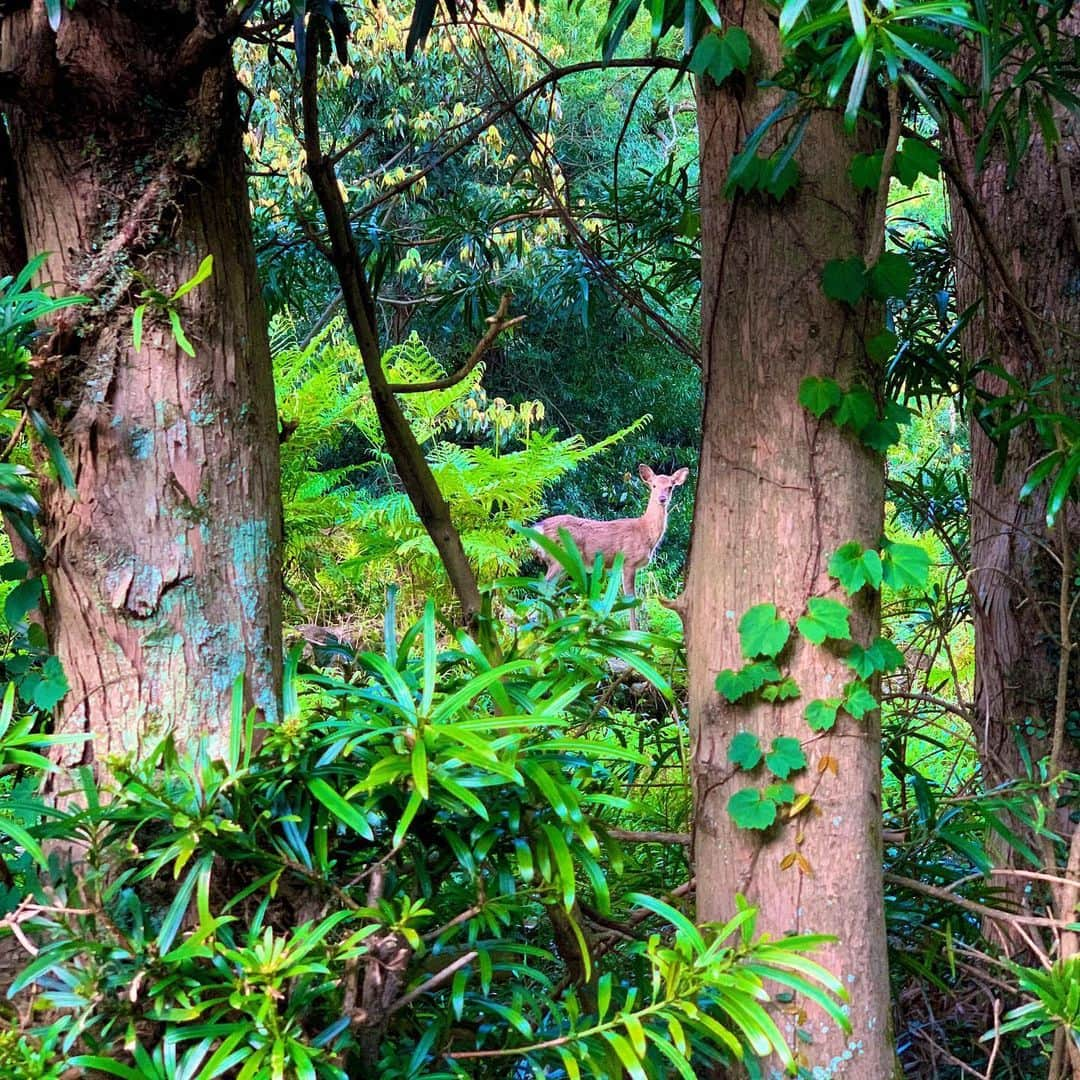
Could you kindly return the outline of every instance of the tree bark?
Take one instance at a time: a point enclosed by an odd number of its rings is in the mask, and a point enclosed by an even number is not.
[[[1010,188],[1006,180],[1007,163],[1000,143],[990,152],[981,171],[975,169],[975,149],[985,128],[986,114],[973,109],[970,130],[954,120],[949,130],[949,148],[964,183],[980,208],[989,236],[982,236],[956,183],[950,184],[958,309],[979,305],[961,340],[969,361],[989,360],[1028,386],[1046,374],[1076,372],[1079,353],[1075,334],[1080,322],[1080,255],[1073,194],[1080,183],[1080,129],[1062,110],[1063,140],[1051,153],[1037,132]],[[1046,487],[1025,501],[1018,496],[1032,466],[1047,450],[1030,424],[1013,431],[1000,478],[996,476],[997,448],[976,420],[971,421],[971,591],[976,653],[975,687],[976,735],[987,788],[1024,775],[1020,746],[1024,744],[1034,761],[1051,751],[1059,651],[1057,605],[1061,570],[1047,551],[1057,547],[1057,538],[1046,526]],[[961,76],[977,82],[980,57],[973,47],[962,56]],[[976,384],[993,395],[1007,392],[1003,380],[983,373]],[[1008,268],[1019,295],[1014,297],[996,267],[991,247]],[[1067,28],[1080,32],[1080,16],[1073,15]],[[1065,518],[1073,528],[1077,525],[1075,507]],[[1072,709],[1076,709],[1076,681],[1071,684]],[[1024,327],[1023,308],[1037,340]],[[1078,756],[1073,746],[1066,759],[1075,765]],[[1027,720],[1034,721],[1034,732],[1025,733]]]
[[[6,107],[24,249],[50,252],[45,275],[60,291],[92,295],[95,307],[70,309],[39,362],[32,396],[64,444],[75,478],[75,493],[44,481],[42,519],[50,600],[46,623],[72,688],[59,710],[58,731],[90,733],[92,742],[64,749],[63,764],[100,763],[115,754],[139,753],[168,730],[183,750],[205,735],[214,754],[227,747],[230,697],[236,677],[244,676],[245,701],[269,721],[277,717],[281,671],[280,592],[281,503],[272,368],[252,242],[235,80],[221,26],[226,4],[102,4],[87,0],[65,10],[58,33],[49,28],[44,3],[2,19],[2,66],[15,74],[14,98]],[[133,346],[132,313],[146,282],[168,295],[192,276],[206,254],[214,257],[213,275],[174,304],[195,357],[181,349],[164,310],[148,309],[141,350]]]
[[[830,553],[851,539],[877,548],[883,525],[883,467],[881,459],[829,422],[818,422],[797,403],[800,382],[811,374],[874,387],[877,379],[860,343],[869,318],[823,296],[819,276],[826,261],[863,254],[873,212],[872,199],[858,195],[845,172],[854,151],[867,148],[846,136],[834,111],[815,114],[798,154],[802,180],[782,203],[722,195],[730,160],[756,125],[778,102],[777,92],[754,85],[781,66],[776,25],[764,3],[722,10],[726,25],[742,25],[753,42],[753,67],[744,82],[698,86],[702,212],[703,440],[687,586],[682,605],[687,633],[695,806],[694,848],[699,922],[723,920],[734,914],[734,894],[743,893],[759,910],[757,929],[777,937],[791,931],[833,934],[839,939],[816,956],[850,991],[852,1034],[846,1034],[804,1001],[805,1019],[785,1016],[793,1050],[807,1069],[833,1076],[882,1080],[897,1075],[890,1020],[881,869],[880,742],[878,717],[857,722],[842,714],[833,730],[815,738],[802,716],[806,701],[837,696],[852,674],[833,653],[792,636],[782,661],[802,690],[797,702],[727,705],[714,688],[718,671],[743,665],[736,627],[743,611],[770,601],[792,625],[813,595],[844,598],[825,570]],[[777,736],[793,736],[803,743],[810,767],[794,777],[797,790],[813,795],[811,810],[762,832],[737,828],[727,810],[728,799],[751,779],[728,763],[729,740],[739,731],[754,732],[766,749]],[[860,595],[850,602],[853,637],[864,645],[879,632],[879,604]],[[795,852],[806,862],[781,868],[783,857]],[[795,1026],[810,1035],[810,1045],[795,1038]]]

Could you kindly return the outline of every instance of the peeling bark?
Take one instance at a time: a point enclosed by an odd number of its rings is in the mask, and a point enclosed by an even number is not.
[[[229,703],[235,678],[245,676],[245,699],[270,721],[276,717],[280,675],[280,495],[272,371],[251,235],[235,80],[224,41],[194,50],[202,64],[179,73],[175,58],[207,37],[190,5],[75,4],[54,35],[40,1],[2,21],[0,66],[17,74],[20,92],[6,112],[25,250],[51,252],[44,275],[60,291],[93,295],[95,308],[69,309],[37,371],[33,397],[59,435],[77,480],[74,495],[49,481],[43,491],[43,528],[50,593],[49,632],[73,688],[59,709],[58,731],[91,733],[92,743],[63,749],[67,766],[144,750],[154,737],[171,730],[182,748],[206,734],[215,753],[227,746]],[[167,294],[192,276],[206,254],[214,255],[213,276],[178,302],[179,316],[197,355],[189,358],[176,342],[165,313],[148,311],[141,351],[133,348],[131,319],[141,277]],[[194,5],[207,17],[225,4]]]
[[[754,85],[780,65],[776,27],[765,4],[721,7],[726,25],[741,25],[753,40],[753,68],[743,82],[698,86],[698,110],[701,151],[704,405],[702,449],[684,613],[687,637],[695,810],[694,850],[699,922],[731,918],[737,892],[759,908],[757,930],[778,937],[790,931],[832,934],[839,939],[816,956],[850,991],[853,1032],[847,1035],[805,1001],[806,1020],[777,1017],[807,1071],[862,1080],[884,1080],[897,1074],[891,1033],[881,869],[880,740],[878,715],[857,722],[841,714],[834,730],[815,738],[803,716],[806,701],[837,696],[852,674],[831,652],[794,637],[782,661],[802,690],[799,702],[726,705],[713,686],[718,671],[743,665],[736,623],[755,604],[772,601],[792,624],[812,595],[844,598],[825,570],[829,554],[850,539],[876,548],[883,526],[883,467],[881,459],[827,422],[819,423],[796,401],[801,380],[811,374],[874,387],[878,376],[866,360],[859,338],[872,322],[824,296],[819,279],[825,261],[862,254],[873,214],[872,199],[857,195],[845,171],[853,153],[868,147],[847,137],[836,114],[820,112],[812,119],[800,152],[801,184],[779,204],[755,198],[726,200],[722,193],[732,155],[778,100],[777,92]],[[737,731],[753,731],[767,748],[777,736],[793,736],[804,744],[810,767],[795,777],[797,790],[813,795],[812,809],[763,833],[736,827],[726,809],[729,798],[753,779],[728,764],[728,744]],[[854,639],[866,643],[879,632],[878,600],[857,597],[849,602]],[[781,861],[793,851],[806,861],[809,873]],[[795,1038],[793,1022],[811,1035],[810,1045]]]

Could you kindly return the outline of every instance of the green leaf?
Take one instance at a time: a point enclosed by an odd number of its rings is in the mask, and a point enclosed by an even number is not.
[[[798,698],[801,693],[799,686],[791,676],[787,676],[782,681],[766,685],[761,692],[762,699],[768,702],[782,701]]]
[[[876,589],[880,588],[883,573],[881,559],[877,551],[863,548],[857,541],[850,541],[837,549],[828,561],[828,573],[837,580],[848,595],[853,595],[866,586]]]
[[[42,677],[33,690],[32,699],[36,707],[46,712],[50,711],[60,702],[70,689],[68,681],[60,660],[55,656],[50,656],[43,666]]]
[[[698,41],[687,67],[700,77],[709,76],[717,85],[723,82],[735,71],[745,71],[749,65],[750,55],[750,41],[744,30],[737,26],[731,26],[723,34],[707,33]]]
[[[815,416],[820,418],[831,409],[838,407],[843,397],[843,392],[838,384],[830,378],[808,377],[801,382],[798,398],[799,403]]]
[[[795,791],[793,787],[790,783],[783,782],[769,785],[764,789],[763,796],[768,799],[780,805],[792,803],[795,798]]]
[[[757,735],[743,731],[734,735],[729,746],[728,755],[728,760],[745,770],[750,770],[756,767],[762,759],[763,752]]]
[[[168,315],[174,338],[181,350],[191,357],[195,357],[195,350],[186,336],[181,325],[179,314],[175,309],[169,308]]]
[[[893,420],[874,420],[865,426],[859,434],[860,441],[868,447],[880,453],[884,453],[891,447],[899,443],[901,437],[899,427]]]
[[[311,794],[340,821],[368,840],[374,840],[374,835],[366,817],[344,798],[324,780],[318,777],[312,777],[307,780],[306,785]]]
[[[783,619],[778,616],[776,606],[771,603],[763,603],[748,609],[739,622],[738,629],[743,657],[750,659],[760,656],[776,657],[784,647],[790,635],[790,625]]]
[[[54,33],[58,31],[60,27],[63,15],[63,0],[46,0],[45,5],[49,24]]]
[[[897,542],[886,542],[882,554],[883,582],[892,589],[901,589],[908,586],[919,588],[925,586],[929,578],[930,560],[929,556],[923,548],[916,545]]]
[[[211,276],[213,268],[213,254],[208,254],[200,263],[194,275],[185,282],[181,284],[169,299],[175,301],[179,299],[195,288]]]
[[[903,667],[904,657],[898,648],[890,641],[879,636],[872,644],[865,649],[856,644],[845,659],[845,663],[854,670],[860,678],[867,679],[877,672],[886,673]]]
[[[866,684],[860,680],[853,680],[844,689],[842,708],[856,719],[862,719],[865,715],[878,707],[878,702]]]
[[[905,296],[914,277],[914,268],[907,257],[897,252],[885,251],[869,273],[869,282],[871,291],[875,298],[882,301],[892,298]]]
[[[883,159],[883,151],[879,150],[871,154],[856,154],[852,160],[849,170],[850,179],[857,190],[871,190],[876,191],[879,185]]]
[[[837,426],[850,428],[857,436],[871,423],[877,419],[877,407],[873,396],[869,390],[861,386],[853,386],[843,397],[834,419]]]
[[[34,409],[28,409],[28,415],[35,432],[49,454],[50,462],[58,478],[66,490],[70,492],[75,492],[75,483],[72,471],[58,439],[42,416]]]
[[[830,698],[828,699],[816,699],[807,705],[804,715],[808,725],[813,731],[829,731],[835,724],[838,710],[841,704],[840,699]]]
[[[911,187],[921,174],[936,180],[940,171],[940,152],[920,139],[905,137],[896,156],[894,164],[894,173],[904,186]]]
[[[826,597],[811,597],[808,603],[808,613],[799,618],[797,625],[800,632],[805,638],[815,644],[820,645],[827,639],[840,640],[850,640],[851,632],[849,624],[850,610],[840,601]]]
[[[728,813],[738,827],[757,830],[766,829],[775,822],[777,815],[777,803],[765,797],[756,788],[746,788],[731,796],[727,804]]]
[[[791,773],[806,767],[807,760],[798,739],[791,737],[779,737],[774,739],[770,750],[767,754],[765,759],[766,765],[770,772],[780,780],[786,780]]]
[[[767,168],[762,170],[762,176],[764,181],[763,188],[765,192],[778,201],[782,200],[789,190],[798,184],[800,177],[800,172],[797,162],[789,156],[778,169],[775,155],[765,160]]]
[[[876,363],[881,363],[889,359],[895,352],[899,344],[899,338],[895,333],[889,330],[883,330],[866,341],[866,349],[868,357]]]
[[[19,583],[8,593],[4,603],[4,616],[9,625],[14,626],[23,622],[27,614],[38,606],[42,595],[42,583],[40,578],[31,578]]]
[[[827,262],[823,270],[821,280],[823,291],[828,298],[847,303],[852,306],[858,303],[866,291],[868,283],[865,266],[861,258],[853,257],[844,260],[836,259]]]
[[[771,660],[753,662],[736,671],[729,669],[722,670],[718,675],[716,681],[716,689],[732,704],[766,684],[780,679],[780,672]]]
[[[137,306],[134,310],[132,316],[132,339],[133,349],[136,353],[140,352],[142,347],[143,327],[145,314],[147,306],[145,303]]]
[[[1058,514],[1064,506],[1075,481],[1080,471],[1080,449],[1075,449],[1065,462],[1052,485],[1048,496],[1046,516],[1047,525],[1052,527]]]

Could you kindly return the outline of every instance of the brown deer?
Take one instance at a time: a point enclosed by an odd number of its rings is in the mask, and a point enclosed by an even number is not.
[[[619,552],[623,555],[623,588],[627,595],[634,597],[636,573],[651,561],[666,532],[669,505],[674,489],[682,485],[688,477],[688,469],[684,467],[669,475],[657,475],[647,465],[638,465],[638,474],[650,490],[650,499],[642,517],[610,520],[596,520],[567,515],[556,515],[536,523],[534,528],[556,543],[560,542],[559,530],[565,529],[577,546],[587,566],[592,566],[598,553],[603,556],[604,565],[610,567]],[[562,570],[562,565],[547,552],[537,549],[540,556],[547,565],[546,580],[554,580]],[[637,629],[636,609],[630,609],[630,629]]]

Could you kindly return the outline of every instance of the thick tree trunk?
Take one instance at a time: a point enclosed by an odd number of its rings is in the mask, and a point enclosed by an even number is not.
[[[68,749],[67,765],[140,750],[168,730],[182,749],[206,734],[215,753],[227,745],[229,702],[236,677],[245,676],[245,697],[267,720],[276,717],[280,674],[280,504],[276,421],[269,349],[254,260],[234,76],[224,42],[213,43],[216,26],[197,23],[191,5],[79,3],[65,13],[58,34],[49,29],[43,2],[29,8],[2,20],[3,65],[18,78],[13,102],[4,110],[11,135],[19,214],[27,251],[51,251],[46,274],[61,291],[93,295],[96,307],[76,309],[38,369],[34,398],[61,438],[77,481],[74,495],[53,482],[45,485],[43,523],[50,601],[46,624],[73,689],[60,707],[60,730],[90,732],[93,742]],[[170,295],[209,254],[214,257],[213,276],[175,304],[195,357],[181,350],[164,311],[148,310],[141,350],[133,347],[132,314],[144,281]],[[203,19],[221,15],[214,4],[193,6]]]
[[[813,1039],[808,1045],[791,1033],[792,1047],[809,1070],[867,1080],[884,1080],[896,1074],[890,1019],[881,870],[880,746],[878,718],[856,722],[842,714],[833,731],[815,738],[803,716],[805,702],[835,696],[852,674],[829,650],[809,645],[794,633],[782,660],[802,690],[799,702],[726,705],[713,688],[718,671],[742,666],[736,623],[750,606],[771,601],[792,624],[813,596],[843,597],[825,571],[829,554],[851,539],[876,548],[883,525],[882,460],[828,422],[819,423],[797,403],[800,381],[810,374],[874,386],[860,342],[865,318],[824,297],[819,278],[825,261],[863,254],[873,207],[856,193],[845,171],[856,147],[834,114],[816,114],[798,156],[803,178],[782,204],[721,195],[733,153],[778,100],[752,83],[780,67],[776,26],[766,5],[753,3],[724,12],[753,39],[755,67],[743,86],[701,86],[698,97],[701,160],[704,406],[702,450],[684,615],[687,630],[695,794],[694,846],[699,921],[730,918],[738,892],[759,908],[758,929],[777,937],[791,931],[834,934],[839,940],[817,956],[850,990],[852,1033],[848,1036],[805,1002],[806,1018],[794,1022]],[[766,749],[777,736],[793,736],[803,743],[810,767],[794,777],[797,790],[813,795],[812,810],[763,832],[736,828],[727,810],[728,799],[751,779],[728,764],[728,745],[739,730],[755,733]],[[855,639],[866,644],[879,632],[878,603],[855,598],[851,623]]]
[[[948,145],[964,184],[979,207],[989,238],[976,229],[956,182],[951,185],[958,309],[980,304],[961,338],[970,361],[989,360],[1028,386],[1044,375],[1070,372],[1075,380],[1080,355],[1075,334],[1080,322],[1080,232],[1073,193],[1080,190],[1080,128],[1063,113],[1064,139],[1051,154],[1037,132],[1011,186],[1007,185],[1005,153],[1000,143],[989,155],[981,172],[975,170],[975,149],[984,129],[986,115],[973,111],[971,130],[954,121]],[[1020,746],[1025,745],[1033,761],[1051,752],[1059,655],[1058,598],[1061,569],[1047,551],[1057,549],[1061,538],[1046,529],[1046,489],[1022,502],[1018,496],[1032,466],[1047,450],[1029,424],[1012,432],[1001,477],[996,477],[997,448],[977,421],[971,423],[971,590],[976,652],[975,732],[987,788],[1025,775]],[[977,82],[980,59],[976,49],[968,49],[961,74]],[[978,385],[994,394],[1007,392],[1005,382],[991,375],[981,375]],[[1077,765],[1076,745],[1067,748],[1064,764]],[[1007,285],[994,263],[1003,261],[1013,280]],[[1073,530],[1078,524],[1075,508],[1065,516]],[[1080,32],[1080,17],[1071,17],[1071,30]],[[1030,311],[1026,329],[1018,302]],[[1075,679],[1070,710],[1077,708]]]

